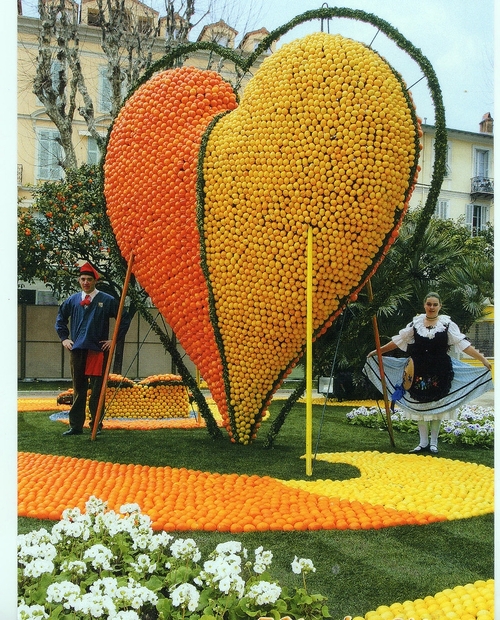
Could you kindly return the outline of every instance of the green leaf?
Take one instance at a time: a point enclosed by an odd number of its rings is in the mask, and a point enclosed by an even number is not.
[[[167,580],[170,585],[188,582],[193,576],[193,569],[185,566],[181,566],[171,571],[168,576]]]
[[[143,585],[154,592],[157,592],[162,589],[162,588],[165,584],[165,581],[157,576],[158,575],[153,575]]]
[[[165,618],[169,617],[172,613],[173,609],[173,605],[171,599],[167,598],[163,598],[156,603],[156,608],[159,613],[161,618]]]

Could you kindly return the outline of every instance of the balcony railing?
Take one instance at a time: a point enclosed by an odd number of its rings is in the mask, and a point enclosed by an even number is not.
[[[486,177],[480,176],[471,178],[471,196],[475,198],[483,197],[486,198],[493,197],[494,193],[494,184],[493,179]]]
[[[17,167],[17,185],[22,185],[23,173],[23,166],[22,164],[18,164]]]

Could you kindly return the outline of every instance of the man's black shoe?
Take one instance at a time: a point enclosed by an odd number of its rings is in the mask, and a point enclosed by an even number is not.
[[[79,435],[83,433],[83,431],[74,428],[70,428],[70,429],[64,432],[62,436]]]

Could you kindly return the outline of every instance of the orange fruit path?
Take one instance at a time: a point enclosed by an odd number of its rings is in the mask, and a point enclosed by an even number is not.
[[[65,508],[77,506],[84,511],[85,502],[93,495],[108,502],[108,508],[118,511],[122,504],[134,502],[139,504],[143,512],[151,517],[154,529],[175,530],[214,530],[235,532],[276,530],[369,529],[408,524],[423,524],[447,519],[442,515],[398,510],[364,502],[325,496],[292,487],[270,477],[200,472],[194,470],[92,461],[72,457],[19,453],[19,516],[59,520]]]

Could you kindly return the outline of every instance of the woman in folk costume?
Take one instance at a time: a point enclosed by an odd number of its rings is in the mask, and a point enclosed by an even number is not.
[[[442,306],[438,293],[429,292],[424,299],[424,313],[414,317],[412,321],[379,350],[384,354],[397,348],[409,353],[409,358],[384,357],[383,365],[387,388],[393,404],[397,401],[405,417],[418,421],[420,440],[419,445],[409,452],[416,453],[430,452],[436,454],[441,420],[456,418],[455,409],[466,402],[476,398],[493,387],[490,362],[469,342],[449,316],[439,314]],[[377,350],[369,352],[363,371],[378,389],[382,390],[379,366],[375,358]],[[462,352],[481,362],[485,368],[474,367],[449,356],[452,347],[456,353]]]

